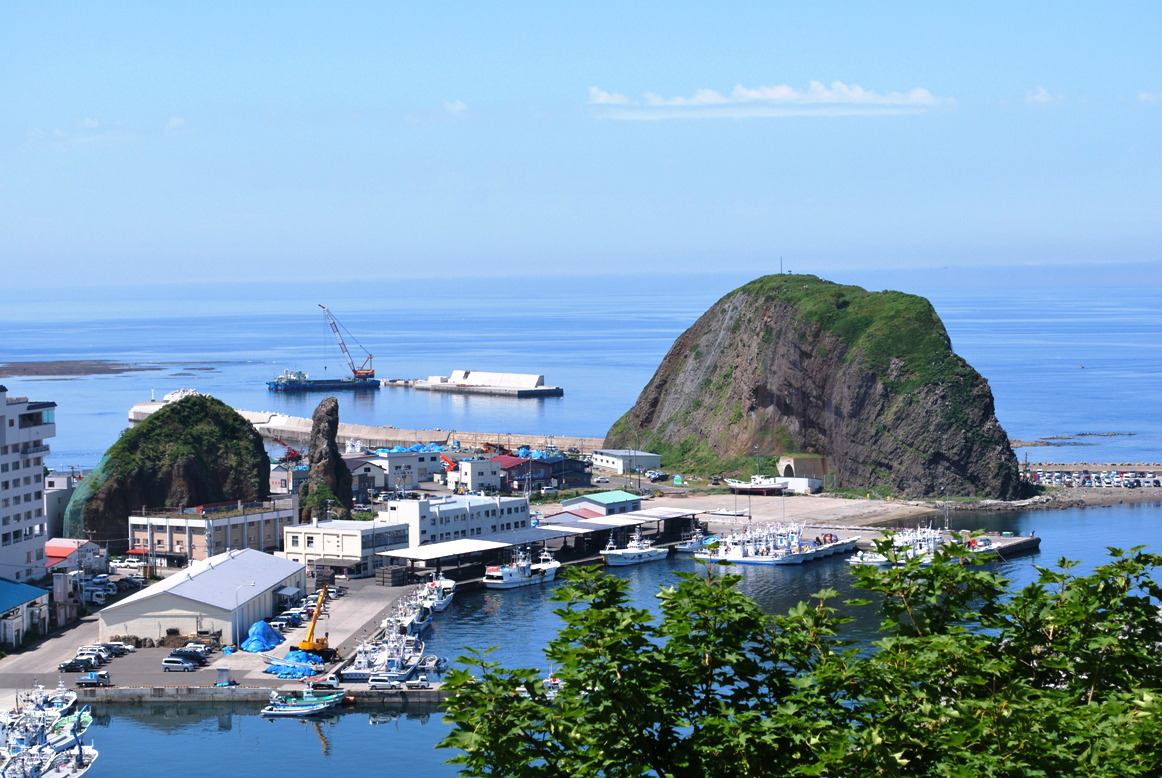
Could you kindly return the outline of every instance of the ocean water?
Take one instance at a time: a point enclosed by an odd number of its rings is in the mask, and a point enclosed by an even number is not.
[[[98,709],[96,722],[87,735],[102,752],[90,775],[94,778],[117,776],[146,764],[176,778],[204,775],[208,768],[229,765],[230,774],[265,775],[292,770],[301,774],[349,774],[390,765],[392,772],[420,778],[457,775],[455,767],[443,764],[452,754],[434,746],[448,731],[439,712],[430,708],[365,707],[318,722],[266,721],[257,715],[257,708],[199,709],[166,704]],[[1106,558],[1106,546],[1146,545],[1152,551],[1162,548],[1162,507],[1158,502],[1052,512],[1017,512],[1005,514],[963,514],[953,518],[953,528],[1035,533],[1044,539],[1039,553],[989,563],[1016,588],[1035,580],[1038,566],[1053,568],[1061,557],[1081,561],[1075,572],[1086,574]],[[497,647],[490,657],[506,666],[550,669],[542,651],[560,624],[548,591],[560,582],[545,588],[459,594],[451,607],[436,620],[427,645],[435,653],[457,656],[469,648]],[[843,599],[854,593],[850,572],[843,560],[822,560],[797,567],[735,568],[744,577],[739,586],[770,613],[782,612],[824,587],[836,588]],[[615,571],[631,582],[631,601],[638,607],[655,609],[658,587],[675,583],[675,572],[695,570],[693,560],[674,559]],[[878,619],[871,609],[847,610],[854,620],[844,631],[848,638],[865,645],[873,639]]]
[[[152,370],[111,375],[1,379],[11,394],[58,402],[57,433],[48,462],[54,468],[91,467],[125,427],[130,406],[178,388],[193,387],[237,407],[309,416],[321,395],[283,395],[267,391],[265,383],[286,368],[304,369],[314,377],[347,373],[340,352],[317,304],[327,304],[350,334],[348,345],[361,363],[356,340],[372,353],[378,377],[427,377],[461,369],[537,373],[565,389],[564,397],[532,400],[446,395],[400,389],[340,396],[341,420],[407,428],[600,437],[634,402],[676,337],[716,300],[748,279],[735,274],[700,276],[420,282],[319,285],[296,283],[225,289],[214,286],[104,290],[99,294],[66,290],[28,296],[0,308],[0,326],[5,334],[0,361],[106,359],[146,364]],[[1048,462],[1154,462],[1162,460],[1162,420],[1156,401],[1162,382],[1162,319],[1156,310],[1157,286],[1117,288],[898,288],[927,295],[944,321],[956,350],[991,382],[998,418],[1012,439],[1031,441],[1048,438],[1056,445],[1018,450],[1019,457]]]

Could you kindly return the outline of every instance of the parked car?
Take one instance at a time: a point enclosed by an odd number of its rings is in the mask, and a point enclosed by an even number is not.
[[[552,487],[542,487],[540,490],[541,494],[550,495],[554,495],[559,493],[559,489]]]
[[[87,672],[78,678],[74,684],[78,687],[108,687],[113,685],[107,671]]]
[[[163,672],[192,672],[198,670],[198,665],[193,661],[182,657],[170,655],[162,660],[162,666]]]
[[[118,646],[122,648],[125,653],[133,653],[137,651],[136,647],[131,644],[123,642],[116,641],[111,643],[111,645]]]
[[[122,656],[130,652],[120,643],[101,643],[99,644],[95,644],[109,651],[113,657]]]
[[[405,682],[405,686],[409,689],[426,689],[430,688],[430,683],[426,675],[421,675],[417,678],[411,679]]]
[[[610,478],[603,476],[599,476],[594,479],[594,483],[610,483]]]
[[[374,674],[369,678],[368,683],[369,688],[375,690],[397,691],[403,688],[402,682],[383,674]]]
[[[203,666],[207,664],[208,660],[204,655],[199,652],[194,650],[174,649],[170,654],[170,658],[177,658],[190,661],[198,666]]]
[[[86,660],[78,659],[74,658],[58,665],[58,671],[63,672],[86,672],[90,670],[92,666],[90,662]]]

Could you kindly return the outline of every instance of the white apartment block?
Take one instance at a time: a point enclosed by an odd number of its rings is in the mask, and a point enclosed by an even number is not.
[[[463,538],[480,538],[507,531],[529,527],[531,519],[527,497],[487,497],[471,495],[448,495],[416,500],[389,500],[387,509],[379,511],[379,519],[386,522],[407,524],[409,531],[409,547]]]
[[[55,436],[55,402],[32,402],[26,397],[8,397],[6,387],[0,385],[0,577],[22,582],[45,577],[44,544],[48,538],[46,518],[44,514],[44,460],[50,449],[46,441]]]
[[[460,459],[455,470],[447,472],[448,486],[452,489],[463,492],[500,491],[502,481],[504,477],[504,472],[499,463],[490,460],[480,459]]]

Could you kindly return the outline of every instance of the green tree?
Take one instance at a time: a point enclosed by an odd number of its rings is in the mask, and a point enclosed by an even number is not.
[[[676,587],[662,589],[659,618],[627,604],[626,582],[591,569],[567,571],[568,582],[554,592],[564,626],[545,651],[565,685],[556,696],[546,693],[534,668],[504,670],[482,653],[463,659],[471,669],[452,672],[447,717],[453,730],[440,745],[462,751],[454,759],[468,776],[770,776],[774,775],[903,776],[1160,775],[1162,743],[1160,590],[1154,576],[1162,556],[1111,549],[1111,561],[1087,576],[1074,576],[1066,559],[1020,591],[1009,594],[1008,581],[976,565],[980,558],[955,545],[926,568],[917,559],[891,569],[855,568],[860,587],[872,594],[882,615],[881,638],[863,651],[844,642],[842,618],[830,604],[837,592],[824,590],[782,615],[768,616],[734,587],[740,577],[708,569],[706,575],[684,574]],[[848,603],[872,608],[868,599]]]

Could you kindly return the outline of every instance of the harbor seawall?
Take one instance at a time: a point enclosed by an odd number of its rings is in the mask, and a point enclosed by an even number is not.
[[[229,705],[236,704],[257,705],[259,709],[267,704],[272,690],[285,695],[286,688],[237,686],[226,687],[184,686],[154,686],[150,687],[117,687],[76,689],[79,701],[85,704],[99,704],[132,705],[159,702],[179,702],[209,705]],[[365,689],[347,689],[347,696],[356,704],[405,704],[411,702],[429,704],[442,702],[450,696],[438,682],[428,689],[401,690],[393,692]]]
[[[543,448],[551,445],[563,450],[574,448],[587,453],[603,446],[603,438],[502,432],[429,429],[406,429],[387,426],[362,425],[339,422],[336,441],[343,446],[349,441],[359,441],[371,449],[432,443],[450,447],[457,440],[464,449],[499,445],[515,450],[523,446],[535,449]],[[308,443],[312,424],[311,419],[266,411],[237,410],[239,414],[248,420],[262,437],[269,440],[275,437],[293,443]],[[158,402],[136,403],[129,411],[128,418],[131,426],[139,423],[164,404]]]

